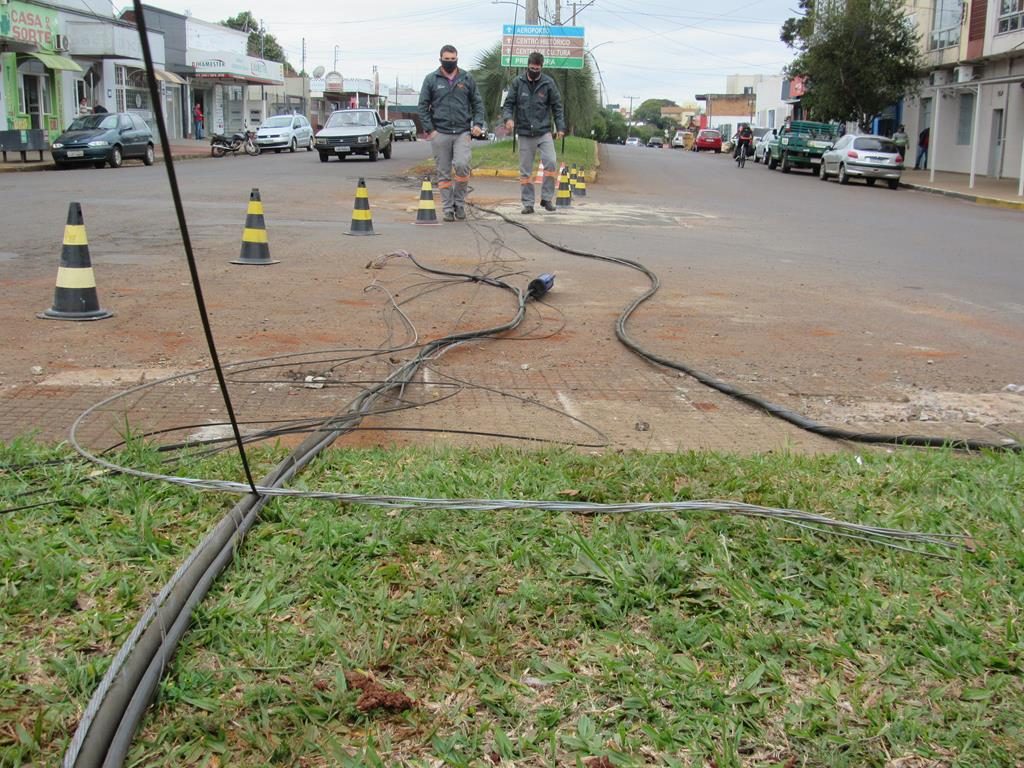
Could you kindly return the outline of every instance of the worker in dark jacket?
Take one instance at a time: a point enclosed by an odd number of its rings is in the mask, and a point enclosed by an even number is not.
[[[458,52],[452,45],[444,45],[440,52],[440,67],[426,76],[422,86],[419,101],[419,114],[428,140],[432,142],[437,178],[442,200],[444,221],[464,220],[466,216],[464,206],[470,171],[470,136],[481,136],[484,120],[483,102],[472,76],[458,68]],[[454,165],[454,185],[452,175]]]
[[[520,142],[520,173],[522,214],[534,213],[535,191],[531,174],[534,158],[539,149],[543,173],[543,182],[541,192],[541,204],[546,210],[554,211],[555,182],[557,177],[555,148],[552,136],[552,113],[558,139],[565,135],[564,112],[560,93],[553,79],[542,72],[544,55],[533,51],[529,56],[526,72],[515,78],[509,87],[502,112],[507,131],[515,130]]]

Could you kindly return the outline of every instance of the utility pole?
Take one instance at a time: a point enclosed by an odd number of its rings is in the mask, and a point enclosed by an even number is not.
[[[525,21],[526,25],[539,25],[539,0],[526,0]]]
[[[555,0],[555,26],[561,26],[561,0]]]
[[[306,77],[306,40],[303,36],[302,41],[302,61],[301,74]]]
[[[334,62],[333,71],[337,73],[338,59],[339,49],[339,45],[334,45]]]
[[[633,116],[633,103],[634,99],[639,97],[629,96],[622,97],[629,99],[630,104],[629,109],[629,113],[627,121],[627,138],[631,137],[631,131]]]

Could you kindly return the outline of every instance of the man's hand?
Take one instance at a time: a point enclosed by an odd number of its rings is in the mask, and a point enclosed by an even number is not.
[[[472,137],[479,137],[482,133],[482,129],[478,126],[474,125],[471,130]]]
[[[505,123],[505,127],[507,132],[512,132],[514,128],[514,120],[510,119],[508,119]]]
[[[431,141],[435,138],[437,134],[436,130],[432,130],[427,134],[426,139],[426,140]]]
[[[556,135],[556,139],[560,139],[564,137],[566,132],[562,131],[557,131]]]

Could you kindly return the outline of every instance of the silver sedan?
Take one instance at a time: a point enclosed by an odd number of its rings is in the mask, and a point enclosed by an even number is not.
[[[849,134],[840,138],[823,156],[819,179],[823,181],[834,175],[841,184],[848,184],[851,178],[864,178],[868,186],[873,186],[878,179],[884,179],[893,191],[898,188],[904,160],[897,146],[890,138],[874,135],[855,135]]]

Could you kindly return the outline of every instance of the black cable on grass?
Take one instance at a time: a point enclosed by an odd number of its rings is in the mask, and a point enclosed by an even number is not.
[[[169,183],[198,309],[211,359],[235,436],[245,475],[253,494],[258,494],[238,427],[230,395],[221,365],[208,316],[176,176],[173,159],[163,113],[163,103],[155,73],[149,42],[146,22],[141,0],[133,0],[134,13],[146,69],[147,81],[161,143]]]
[[[0,509],[0,515],[9,514],[30,509],[50,506],[62,503],[67,500],[63,499],[54,499],[41,502],[14,507]]]
[[[660,281],[656,273],[637,261],[621,257],[606,256],[575,249],[550,241],[534,232],[530,227],[505,215],[499,211],[468,203],[480,211],[500,217],[506,222],[523,230],[537,241],[555,250],[568,254],[622,265],[639,271],[647,277],[651,287],[627,305],[616,322],[616,335],[623,344],[641,357],[665,367],[680,371],[716,390],[762,410],[773,416],[807,431],[824,437],[861,443],[950,448],[960,450],[987,450],[1024,452],[1024,445],[1018,442],[998,443],[963,438],[916,435],[893,435],[859,432],[825,425],[716,378],[693,367],[646,350],[627,333],[626,325],[633,312],[656,293],[660,287]]]

